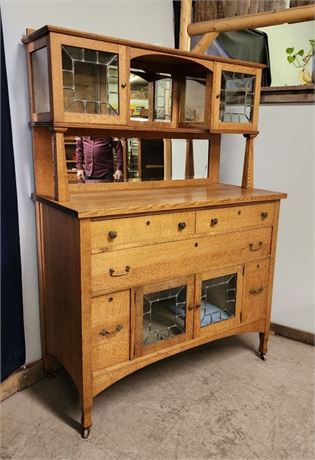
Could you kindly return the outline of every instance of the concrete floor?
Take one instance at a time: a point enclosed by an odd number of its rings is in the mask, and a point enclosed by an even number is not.
[[[314,432],[314,347],[276,336],[270,338],[268,361],[263,363],[253,352],[258,346],[258,334],[249,334],[218,341],[184,353],[152,365],[125,378],[96,397],[94,401],[94,424],[89,439],[83,440],[77,431],[80,418],[77,393],[70,379],[63,370],[57,372],[54,378],[41,381],[30,388],[14,395],[2,403],[2,459],[123,459],[235,459],[262,459],[266,460],[291,459],[298,460],[315,459]]]

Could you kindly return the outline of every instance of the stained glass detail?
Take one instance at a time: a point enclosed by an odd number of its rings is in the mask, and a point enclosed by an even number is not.
[[[252,122],[254,98],[255,76],[241,73],[229,72],[222,72],[220,99],[220,119],[222,122],[237,123],[248,123]]]
[[[186,305],[187,289],[185,284],[181,286],[144,295],[143,304],[143,343],[147,345],[165,340],[177,335],[185,333],[186,321]]]
[[[62,50],[63,91],[64,97],[64,108],[65,112],[70,112],[115,115],[119,114],[119,96],[118,92],[119,84],[118,54],[63,45]]]
[[[227,275],[203,281],[202,284],[202,291],[200,311],[200,326],[203,327],[215,323],[226,320],[234,316],[235,316],[237,274],[233,274]]]

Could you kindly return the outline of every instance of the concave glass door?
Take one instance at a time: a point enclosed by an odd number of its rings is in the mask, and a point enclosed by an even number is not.
[[[63,84],[64,106],[65,112],[69,112],[93,114],[114,115],[119,115],[119,54],[107,52],[62,45],[62,62]]]
[[[228,275],[220,276],[215,278],[202,281],[201,290],[200,321],[200,328],[229,319],[236,315],[237,276],[236,272]]]
[[[254,99],[255,81],[256,77],[253,75],[242,73],[222,71],[220,98],[220,109],[219,118],[221,122],[232,123],[251,123],[253,119]]]

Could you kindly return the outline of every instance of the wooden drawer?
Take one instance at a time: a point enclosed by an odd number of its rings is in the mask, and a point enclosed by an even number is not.
[[[204,210],[196,212],[196,234],[214,234],[222,232],[228,232],[258,226],[269,226],[273,225],[274,217],[274,203],[251,205]]]
[[[93,253],[102,252],[106,252],[120,247],[124,247],[168,241],[173,241],[182,239],[195,233],[195,212],[184,212],[180,213],[175,213],[126,218],[96,221],[91,222],[91,245]]]
[[[92,370],[95,371],[121,363],[129,360],[130,328],[130,297],[129,290],[108,295],[92,298]]]
[[[243,263],[254,259],[269,256],[270,250],[272,227],[198,238],[191,238],[187,240],[146,246],[92,255],[92,292],[107,292],[124,289],[128,287],[140,286],[146,283],[197,273],[214,268]]]
[[[242,317],[242,323],[250,322],[266,318],[268,296],[269,276],[269,259],[265,259],[248,263],[245,265],[244,276],[244,289],[243,294]]]

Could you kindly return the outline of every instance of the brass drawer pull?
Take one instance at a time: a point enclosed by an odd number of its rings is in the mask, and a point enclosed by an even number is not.
[[[211,218],[210,225],[213,226],[214,226],[218,224],[218,219],[217,218],[213,218],[212,220]]]
[[[100,335],[104,337],[108,337],[114,335],[119,332],[123,329],[123,325],[119,324],[118,324],[114,330],[109,332],[105,329],[102,329],[99,334]]]
[[[185,229],[186,227],[186,223],[184,222],[179,222],[178,225],[178,229],[181,230]]]
[[[263,220],[267,218],[268,216],[268,212],[262,212],[261,215],[261,217]]]
[[[125,271],[120,273],[115,273],[115,269],[111,268],[109,269],[109,273],[111,277],[117,277],[126,276],[129,272],[131,267],[128,264],[125,268]]]
[[[189,305],[188,308],[189,312],[190,311],[194,309],[194,305]]]
[[[257,289],[251,289],[249,292],[249,294],[253,295],[257,295],[263,292],[264,289],[265,288],[261,287]]]
[[[117,233],[116,231],[110,231],[108,234],[108,238],[112,240],[116,238],[118,234]]]
[[[260,241],[257,246],[256,248],[252,242],[250,245],[250,251],[257,251],[261,249],[263,245],[263,243],[264,242]]]

